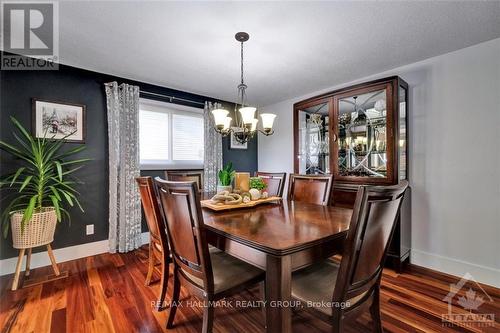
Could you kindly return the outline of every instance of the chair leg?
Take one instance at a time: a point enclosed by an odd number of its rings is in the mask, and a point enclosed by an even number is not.
[[[50,244],[47,244],[47,248],[49,257],[52,264],[53,269],[56,276],[58,276],[60,275],[60,271],[59,270]]]
[[[177,269],[174,268],[173,281],[173,292],[169,315],[166,326],[168,328],[172,328],[179,300],[180,290],[180,281],[178,277],[178,274]]]
[[[266,321],[266,307],[264,301],[266,300],[266,296],[265,292],[266,288],[265,281],[264,281],[259,284],[259,289],[260,297],[263,302],[261,308],[262,313],[263,315],[263,319],[264,327],[267,328]]]
[[[333,313],[332,330],[333,333],[342,333],[343,331],[343,316],[341,312],[342,311],[336,310],[334,309]]]
[[[14,277],[11,290],[13,291],[17,290],[22,263],[23,257],[24,257],[25,249],[20,249]]]
[[[30,273],[30,264],[31,260],[32,248],[29,248],[27,251],[27,258],[26,262],[25,277],[28,277]]]
[[[214,308],[211,304],[210,300],[206,300],[208,303],[205,305],[203,313],[203,320],[202,333],[212,333],[213,324],[214,318]]]
[[[163,262],[161,263],[162,267],[160,290],[159,301],[157,310],[160,311],[164,309],[164,302],[168,284],[169,274],[169,263],[164,260],[166,258],[163,258]]]
[[[149,246],[149,256],[148,260],[149,260],[148,266],[148,270],[145,282],[145,285],[148,286],[150,285],[154,269],[154,260],[153,245],[150,241]]]
[[[381,287],[377,286],[374,291],[373,300],[372,304],[370,308],[370,311],[373,322],[374,328],[374,332],[381,333],[383,333],[383,329],[381,320],[380,307],[380,288]]]

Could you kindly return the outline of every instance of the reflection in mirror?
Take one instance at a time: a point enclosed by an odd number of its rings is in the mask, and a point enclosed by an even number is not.
[[[406,89],[402,87],[399,87],[399,179],[407,179],[407,167],[406,165],[407,161],[407,142],[406,137],[407,139],[406,126]]]
[[[382,177],[387,177],[387,140],[386,131],[387,127],[386,118],[387,113],[386,108],[386,104],[387,98],[386,89],[383,89],[362,94],[339,99],[338,112],[338,163],[339,175],[343,176]]]
[[[299,110],[298,115],[299,122],[298,127],[299,148],[298,152],[299,166],[299,174],[326,174],[330,172],[329,163],[329,135],[328,131],[329,125],[329,104],[326,102]]]

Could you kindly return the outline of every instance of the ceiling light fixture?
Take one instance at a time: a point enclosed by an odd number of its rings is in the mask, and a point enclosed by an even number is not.
[[[220,108],[212,111],[214,118],[216,131],[224,136],[226,136],[233,132],[236,140],[241,143],[246,143],[254,136],[257,131],[267,136],[274,134],[273,125],[276,116],[275,114],[267,113],[260,114],[262,121],[262,129],[257,129],[258,119],[256,116],[257,107],[248,106],[247,101],[246,92],[247,86],[244,82],[243,49],[243,43],[249,40],[249,34],[245,32],[237,32],[234,38],[241,44],[241,83],[237,86],[238,90],[238,99],[235,105],[234,113],[236,128],[231,127],[232,118],[228,116],[230,111]]]

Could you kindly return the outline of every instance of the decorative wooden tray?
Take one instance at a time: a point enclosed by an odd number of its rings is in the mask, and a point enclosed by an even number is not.
[[[200,202],[202,207],[205,207],[215,211],[221,211],[235,209],[248,208],[256,206],[261,204],[266,203],[281,201],[282,199],[283,198],[277,196],[273,196],[265,199],[261,199],[253,201],[251,201],[247,203],[242,203],[234,205],[219,204],[215,204],[212,200],[203,200]]]

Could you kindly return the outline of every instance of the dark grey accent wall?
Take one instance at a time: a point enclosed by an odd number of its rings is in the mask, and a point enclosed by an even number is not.
[[[138,82],[94,72],[61,65],[57,71],[0,71],[0,139],[9,142],[14,142],[9,116],[15,116],[26,128],[31,128],[31,101],[32,97],[82,104],[86,104],[86,150],[79,155],[83,157],[89,157],[93,160],[75,175],[86,184],[80,187],[81,199],[85,214],[76,209],[69,210],[72,217],[71,223],[62,223],[58,225],[53,246],[59,248],[108,239],[108,150],[106,104],[103,83],[113,81],[124,82],[138,85],[143,90],[202,102],[215,99]],[[233,161],[237,170],[246,170],[252,172],[257,170],[257,144],[253,143],[249,145],[249,150],[243,151],[229,150],[227,140],[224,144],[224,161]],[[12,247],[10,232],[8,238],[0,240],[0,259],[14,257],[18,253]],[[0,173],[5,174],[15,169],[19,163],[0,151]],[[94,224],[94,234],[86,236],[84,227],[88,224]],[[155,175],[155,172],[143,171],[147,174]],[[66,144],[72,147],[77,144]],[[186,105],[191,104],[174,101]],[[143,224],[143,230],[147,229]]]
[[[228,162],[232,162],[235,170],[249,172],[250,172],[252,176],[254,172],[258,170],[257,159],[257,137],[255,137],[250,141],[248,143],[248,149],[244,150],[230,149],[229,137],[225,137],[227,138],[223,138],[223,162],[225,166]],[[255,159],[248,158],[248,156],[255,156]]]
[[[254,172],[258,170],[257,150],[258,144],[258,136],[256,135],[253,139],[248,142],[248,147],[246,150],[234,149],[230,149],[230,140],[229,136],[222,139],[222,143],[223,149],[223,165],[227,164],[228,162],[232,162],[235,170],[245,172],[249,172],[253,175]],[[225,104],[224,106],[226,109],[231,111],[231,116],[234,122],[235,117],[234,114],[234,105]]]

